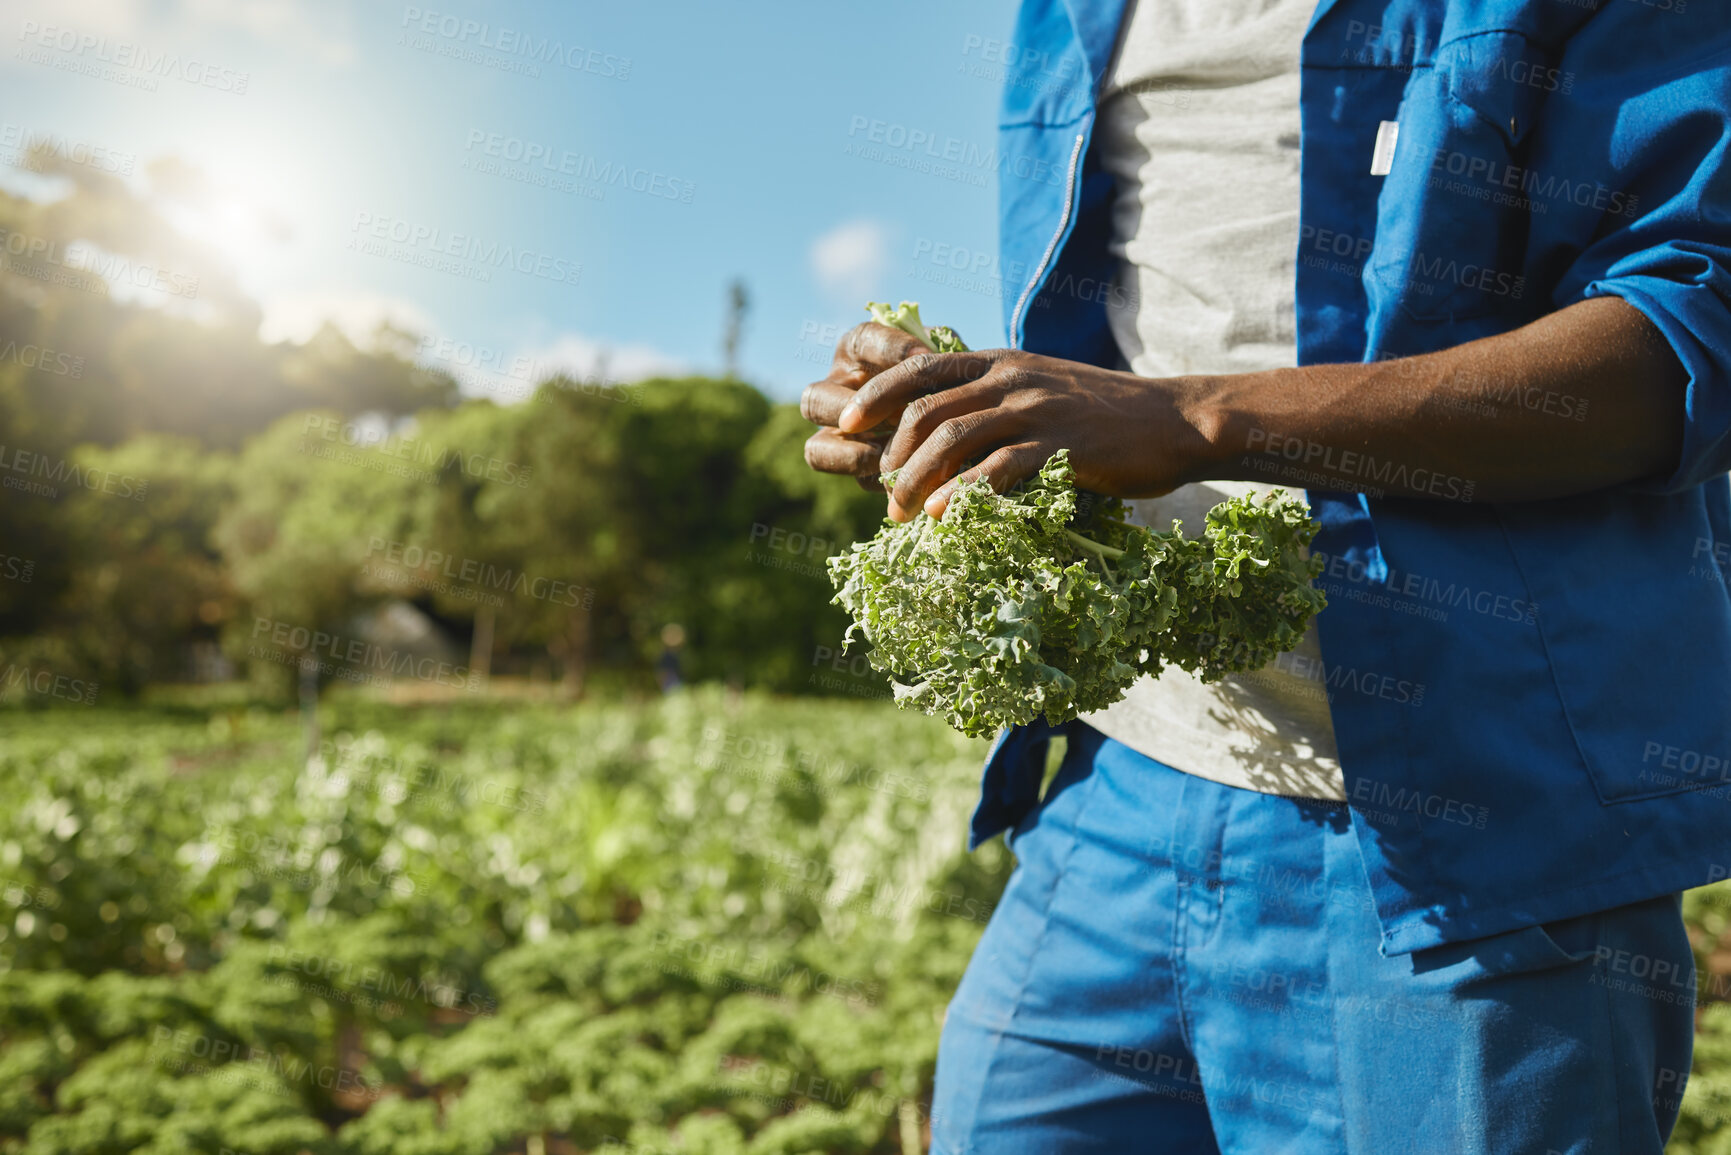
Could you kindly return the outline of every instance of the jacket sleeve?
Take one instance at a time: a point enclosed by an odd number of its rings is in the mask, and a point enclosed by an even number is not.
[[[1619,296],[1644,313],[1664,336],[1688,373],[1682,453],[1672,474],[1634,487],[1645,492],[1673,493],[1691,489],[1731,469],[1731,21],[1715,2],[1663,0],[1674,8],[1623,2],[1607,6],[1572,39],[1562,59],[1562,76],[1572,82],[1570,93],[1549,93],[1543,132],[1537,135],[1528,180],[1550,195],[1532,200],[1559,217],[1575,216],[1590,239],[1567,266],[1552,302],[1558,307],[1595,296]]]

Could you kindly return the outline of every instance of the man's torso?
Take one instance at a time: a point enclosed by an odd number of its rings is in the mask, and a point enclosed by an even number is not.
[[[1256,371],[1295,366],[1294,284],[1299,225],[1299,44],[1313,5],[1311,0],[1141,0],[1129,7],[1101,100],[1096,142],[1103,166],[1119,179],[1112,209],[1112,253],[1119,261],[1120,307],[1108,311],[1115,343],[1132,372],[1148,377]],[[1135,684],[1123,700],[1082,720],[1163,764],[1215,781],[1271,793],[1338,799],[1345,798],[1326,689],[1302,672],[1320,670],[1320,647],[1313,627],[1295,651],[1265,668],[1206,684],[1176,667]],[[1193,537],[1211,506],[1239,493],[1267,493],[1273,486],[1242,481],[1191,484],[1167,496],[1133,503],[1133,520],[1162,530],[1178,518]]]

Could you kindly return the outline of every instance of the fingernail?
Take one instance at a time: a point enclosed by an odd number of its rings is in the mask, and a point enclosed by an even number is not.
[[[844,431],[851,432],[856,431],[851,428],[858,420],[861,410],[857,403],[849,403],[842,411],[838,419],[838,426]]]

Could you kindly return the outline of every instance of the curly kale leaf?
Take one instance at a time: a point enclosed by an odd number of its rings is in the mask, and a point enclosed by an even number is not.
[[[981,736],[1043,716],[1054,725],[1118,701],[1137,678],[1158,673],[1166,660],[1211,681],[1230,671],[1256,668],[1295,645],[1324,598],[1309,585],[1317,567],[1304,552],[1315,529],[1301,503],[1272,494],[1262,505],[1241,497],[1215,507],[1200,540],[1129,525],[1121,500],[1096,496],[1083,533],[1073,526],[1079,500],[1067,451],[1059,450],[1034,479],[1000,496],[983,479],[958,487],[941,522],[922,513],[905,525],[886,520],[879,534],[829,561],[836,599],[855,619],[847,634],[870,641],[872,666],[890,675],[897,703],[942,716],[964,735]]]
[[[1163,650],[1166,659],[1210,683],[1229,673],[1258,669],[1297,646],[1312,617],[1326,605],[1325,595],[1310,583],[1322,568],[1323,560],[1310,558],[1306,548],[1317,530],[1303,505],[1292,499],[1279,500],[1277,490],[1262,505],[1245,496],[1219,503],[1207,516],[1204,534],[1208,563],[1187,573],[1188,589],[1180,595],[1180,610],[1168,631]]]
[[[967,352],[968,348],[951,327],[937,326],[928,330],[921,320],[917,302],[904,301],[893,310],[887,303],[871,302],[866,306],[875,321],[911,334],[934,352]]]

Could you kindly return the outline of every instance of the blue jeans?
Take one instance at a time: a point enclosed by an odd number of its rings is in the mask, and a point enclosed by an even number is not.
[[[1540,1155],[1659,1155],[1674,1123],[1691,1057],[1695,969],[1676,896],[1389,958],[1378,953],[1379,929],[1344,804],[1283,799],[1178,773],[1078,723],[1046,799],[1011,832],[1018,866],[949,1008],[941,1039],[933,1113],[933,1155],[1124,1153]]]

